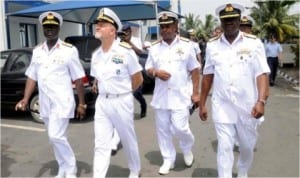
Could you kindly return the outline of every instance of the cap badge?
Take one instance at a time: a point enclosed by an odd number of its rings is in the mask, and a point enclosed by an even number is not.
[[[240,20],[243,22],[247,22],[248,20],[245,16]]]
[[[225,8],[225,12],[232,12],[234,10],[231,4],[227,4]]]
[[[53,14],[51,13],[50,12],[47,16],[48,21],[49,20],[53,20],[54,18]]]
[[[167,20],[168,18],[167,14],[165,13],[163,14],[162,15],[162,20]]]

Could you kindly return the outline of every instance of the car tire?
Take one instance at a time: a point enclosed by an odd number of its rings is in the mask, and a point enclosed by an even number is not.
[[[39,112],[40,114],[39,98],[37,93],[31,100],[30,103],[30,111],[31,115],[35,122],[42,123],[43,123],[42,117],[41,119]]]

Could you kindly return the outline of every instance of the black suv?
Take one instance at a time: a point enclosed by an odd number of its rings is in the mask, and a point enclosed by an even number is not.
[[[33,49],[31,48],[20,48],[22,49],[17,49],[1,51],[1,108],[1,112],[3,112],[7,109],[14,109],[15,104],[21,99],[23,98],[24,90],[27,77],[25,76],[25,72],[30,63]],[[32,95],[29,102],[29,110],[34,120],[41,123],[42,121],[39,115],[39,109],[38,90],[36,89]],[[85,88],[85,99],[89,109],[93,109],[95,101],[96,96],[91,92],[91,87],[88,78],[84,76],[83,80]],[[76,102],[78,101],[78,96],[77,98],[76,90],[74,90]],[[72,86],[75,88],[75,85]]]

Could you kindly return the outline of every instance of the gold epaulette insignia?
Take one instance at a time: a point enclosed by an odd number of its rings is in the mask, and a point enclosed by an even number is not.
[[[157,40],[151,43],[153,45],[157,44],[161,42],[161,40]]]
[[[132,46],[126,42],[122,41],[124,42],[120,42],[119,45],[125,48],[130,49],[132,48]]]
[[[210,39],[209,40],[208,42],[211,42],[216,40],[220,38],[222,36],[220,35],[217,36]]]
[[[72,44],[65,42],[64,42],[61,44],[67,47],[72,48],[74,46]]]
[[[180,40],[187,42],[191,41],[189,39],[184,37],[180,37]]]
[[[255,39],[258,38],[254,35],[246,33],[244,33],[244,36],[250,38]]]

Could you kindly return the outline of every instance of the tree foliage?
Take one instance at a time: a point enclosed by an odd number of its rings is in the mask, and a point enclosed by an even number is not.
[[[254,33],[258,34],[262,37],[267,37],[271,35],[275,35],[280,42],[282,42],[294,36],[298,36],[299,14],[288,15],[288,12],[292,6],[298,1],[294,0],[284,1],[255,1],[256,6],[252,8],[250,16],[256,21],[255,25],[253,28]]]
[[[185,17],[185,21],[182,26],[186,30],[194,29],[196,33],[196,37],[199,39],[200,38],[209,39],[212,32],[215,26],[217,26],[218,22],[218,21],[214,16],[210,14],[205,16],[205,20],[203,23],[202,19],[201,21],[199,15],[195,16],[193,16],[195,15],[190,13],[186,16]]]

